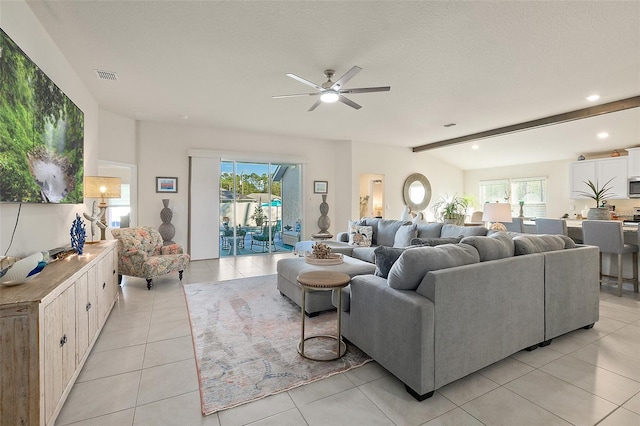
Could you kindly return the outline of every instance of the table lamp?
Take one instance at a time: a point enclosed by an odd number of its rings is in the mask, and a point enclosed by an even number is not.
[[[98,206],[100,210],[100,220],[103,225],[101,228],[101,240],[106,240],[105,236],[106,222],[106,209],[109,207],[105,200],[107,198],[121,198],[121,178],[117,177],[95,176],[85,176],[84,185],[84,197],[89,198],[100,198],[101,200]]]
[[[512,222],[511,205],[507,203],[486,203],[484,206],[482,220],[486,222],[493,222],[489,229],[496,231],[506,231],[506,226],[500,222]]]

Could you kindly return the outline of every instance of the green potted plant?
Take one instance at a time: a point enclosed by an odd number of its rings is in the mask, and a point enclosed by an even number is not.
[[[254,214],[250,217],[255,220],[256,226],[262,226],[263,223],[266,217],[266,214],[265,214],[260,201],[257,206],[254,209]]]
[[[463,196],[455,195],[449,197],[446,193],[444,196],[440,196],[435,199],[431,207],[435,217],[439,221],[446,223],[461,225],[463,224],[466,211],[469,205],[469,199]]]
[[[608,220],[610,217],[608,208],[605,207],[605,200],[614,196],[609,192],[613,189],[609,185],[614,178],[612,178],[600,187],[597,179],[595,183],[590,180],[584,182],[590,190],[586,191],[578,191],[579,194],[595,200],[596,204],[596,208],[590,208],[588,212],[587,219],[592,220]]]

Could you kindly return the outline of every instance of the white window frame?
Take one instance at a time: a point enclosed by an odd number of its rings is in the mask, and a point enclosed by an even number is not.
[[[547,182],[548,178],[545,176],[530,176],[532,177],[510,178],[483,180],[479,181],[479,195],[482,196],[483,192],[482,187],[489,185],[497,185],[501,184],[506,185],[508,193],[508,201],[511,206],[512,216],[519,216],[520,207],[519,202],[520,200],[513,199],[513,184],[516,183],[526,181],[544,181],[544,201],[539,203],[525,203],[524,205],[525,217],[546,217]],[[505,197],[498,199],[483,199],[480,197],[479,201],[482,205],[487,202],[505,202]],[[527,214],[527,209],[531,213]],[[531,214],[532,210],[536,214]]]

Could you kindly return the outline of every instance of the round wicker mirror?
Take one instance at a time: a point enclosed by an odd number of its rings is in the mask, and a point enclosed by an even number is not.
[[[423,175],[419,173],[414,173],[407,177],[404,183],[403,196],[405,204],[409,206],[412,211],[419,211],[423,210],[428,206],[432,194],[429,180]]]

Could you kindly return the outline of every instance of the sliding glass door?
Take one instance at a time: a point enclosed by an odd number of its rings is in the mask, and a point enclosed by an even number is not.
[[[287,164],[227,161],[222,160],[220,171],[220,257],[291,251],[295,242],[289,235],[298,227],[302,216],[301,189],[301,166],[294,164]],[[285,230],[288,236],[283,240]]]

